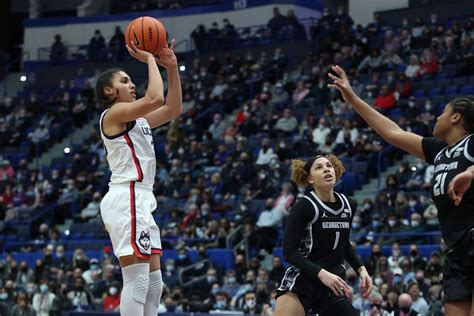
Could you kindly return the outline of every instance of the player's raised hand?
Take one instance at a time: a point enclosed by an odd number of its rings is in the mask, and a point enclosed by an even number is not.
[[[144,50],[139,49],[136,45],[134,41],[131,41],[132,48],[131,46],[126,45],[126,47],[130,55],[134,58],[141,62],[146,63],[148,62],[149,58],[153,58],[153,56],[151,53]]]
[[[169,47],[165,47],[161,49],[158,53],[158,57],[155,57],[156,62],[160,65],[167,69],[174,68],[172,67],[177,67],[177,59],[174,53],[175,43],[175,39],[172,39],[171,43],[170,43]]]
[[[331,69],[337,75],[335,75],[331,73],[327,74],[332,81],[332,83],[328,84],[328,87],[331,88],[339,90],[341,92],[345,102],[350,103],[350,102],[355,95],[350,84],[346,74],[344,70],[340,67],[337,65],[335,65],[331,67]]]
[[[453,200],[455,205],[457,206],[461,203],[464,193],[470,188],[472,181],[473,176],[473,172],[467,170],[455,176],[450,183],[448,187],[448,191],[447,192],[449,197]]]

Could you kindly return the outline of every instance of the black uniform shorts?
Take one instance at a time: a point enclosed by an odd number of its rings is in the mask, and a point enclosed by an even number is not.
[[[337,296],[316,277],[310,278],[300,275],[294,279],[289,278],[290,281],[286,284],[282,281],[282,286],[277,291],[277,298],[290,291],[297,295],[304,309],[307,314],[319,314],[319,316],[332,316],[336,315],[353,316],[359,316],[360,314],[352,305],[346,296]],[[338,275],[343,278],[345,276]]]
[[[445,302],[465,300],[471,300],[474,289],[474,228],[471,229],[460,241],[456,243],[455,247],[447,253],[443,274],[443,285],[445,296]]]

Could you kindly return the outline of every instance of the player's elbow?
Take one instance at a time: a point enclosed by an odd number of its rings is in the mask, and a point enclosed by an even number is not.
[[[165,101],[163,95],[158,95],[156,96],[152,96],[154,97],[150,98],[150,103],[154,105],[152,106],[158,107],[162,107]]]

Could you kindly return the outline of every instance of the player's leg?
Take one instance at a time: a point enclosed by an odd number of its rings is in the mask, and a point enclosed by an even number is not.
[[[149,273],[151,252],[149,238],[149,221],[147,216],[142,216],[142,214],[149,214],[148,204],[144,200],[142,191],[136,190],[131,184],[130,188],[115,188],[108,193],[106,201],[103,200],[101,204],[101,214],[105,225],[111,239],[115,255],[119,258],[120,265],[122,269],[123,285],[121,296],[120,310],[121,316],[144,316],[144,310],[149,284]]]
[[[444,308],[445,306],[445,316],[467,316],[474,315],[472,312],[471,314],[472,306],[472,301],[453,301],[445,303]]]
[[[151,254],[149,276],[149,287],[146,299],[144,314],[146,316],[156,316],[158,311],[159,305],[161,298],[163,287],[162,275],[160,267],[160,261],[162,250],[160,235],[160,231],[151,213],[150,214],[150,236]],[[151,209],[154,209],[155,206],[152,205]],[[153,201],[155,201],[154,196],[153,197]]]
[[[152,254],[150,262],[149,287],[146,299],[144,314],[146,316],[156,316],[158,311],[160,301],[163,288],[162,274],[160,268],[160,262],[161,254]]]
[[[144,315],[144,310],[149,284],[149,274],[150,264],[149,260],[139,258],[136,254],[119,257],[119,261],[122,269],[123,285],[121,294],[120,313],[123,316],[140,316]]]
[[[336,301],[331,303],[322,311],[317,315],[322,316],[331,316],[335,315],[354,316],[359,316],[360,314],[352,305],[349,301],[348,299],[337,299]]]
[[[292,292],[288,292],[277,298],[275,310],[273,314],[275,316],[285,316],[289,315],[296,316],[304,316],[305,312],[304,308],[296,294]]]
[[[443,273],[443,286],[445,302],[445,316],[465,316],[474,315],[471,313],[473,302],[473,289],[474,287],[472,273],[472,262],[462,262],[467,258],[473,258],[469,256],[462,255],[462,251],[453,251],[448,254]],[[463,253],[468,253],[467,248]]]

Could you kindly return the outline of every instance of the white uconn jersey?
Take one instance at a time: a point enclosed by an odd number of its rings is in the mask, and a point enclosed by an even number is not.
[[[110,184],[128,184],[132,181],[140,182],[145,187],[151,189],[153,188],[155,172],[156,172],[156,160],[151,129],[146,119],[139,118],[132,122],[126,130],[119,134],[112,137],[105,135],[102,128],[103,118],[107,110],[102,113],[100,120],[100,125],[101,137],[103,141],[107,155],[107,159],[112,175],[111,174]]]

